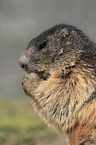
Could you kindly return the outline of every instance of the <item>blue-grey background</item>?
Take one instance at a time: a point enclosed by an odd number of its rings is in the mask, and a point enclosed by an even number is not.
[[[21,81],[24,74],[24,73],[18,65],[18,61],[19,57],[26,47],[28,43],[31,39],[35,37],[43,31],[49,28],[58,23],[63,23],[75,25],[85,32],[92,40],[96,42],[96,0],[0,0],[0,97],[10,97],[14,99],[17,98],[22,98],[22,100],[25,96],[22,89],[21,85]]]

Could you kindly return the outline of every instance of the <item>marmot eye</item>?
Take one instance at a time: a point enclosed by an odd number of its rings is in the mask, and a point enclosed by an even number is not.
[[[46,46],[46,42],[42,42],[39,47],[39,50],[41,50]]]

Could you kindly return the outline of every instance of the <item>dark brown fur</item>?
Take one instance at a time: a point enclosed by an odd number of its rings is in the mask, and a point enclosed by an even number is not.
[[[22,83],[23,88],[26,94],[31,97],[35,109],[39,114],[48,124],[57,129],[64,130],[68,137],[68,143],[71,145],[96,145],[96,86],[96,47],[95,43],[90,40],[83,32],[76,28],[68,25],[61,24],[53,27],[44,32],[37,37],[32,40],[29,44],[25,51],[20,58],[19,64],[22,68],[26,70],[27,74],[24,77]]]

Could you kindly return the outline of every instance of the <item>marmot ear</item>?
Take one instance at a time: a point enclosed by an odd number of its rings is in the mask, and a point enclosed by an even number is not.
[[[60,36],[66,38],[67,37],[69,33],[68,34],[68,29],[64,28],[60,30]]]

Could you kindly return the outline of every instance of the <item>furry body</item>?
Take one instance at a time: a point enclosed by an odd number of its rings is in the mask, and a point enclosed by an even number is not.
[[[24,90],[27,95],[31,97],[33,104],[35,109],[39,114],[48,124],[57,129],[64,130],[68,137],[68,143],[71,145],[96,145],[96,86],[96,46],[83,32],[72,26],[61,24],[55,26],[39,35],[38,37],[33,39],[29,44],[25,52],[21,56],[19,61],[19,65],[26,70],[27,73],[23,79],[22,84]]]

